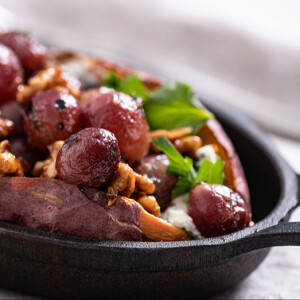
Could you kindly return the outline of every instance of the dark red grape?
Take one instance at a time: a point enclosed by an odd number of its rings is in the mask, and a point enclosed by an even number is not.
[[[0,43],[0,103],[9,100],[15,99],[17,91],[19,85],[23,83],[23,70],[21,65],[18,59],[12,50],[5,46]]]
[[[197,228],[204,237],[211,237],[218,236],[230,233],[241,229],[245,227],[249,224],[249,212],[244,201],[240,195],[227,187],[222,185],[202,183],[196,186],[190,193],[190,197],[188,205],[188,213],[192,218]]]
[[[97,187],[113,178],[117,170],[117,166],[120,161],[120,153],[117,140],[114,135],[114,134],[104,129],[96,128],[85,128],[65,141],[64,145],[58,154],[56,161],[56,168],[59,178],[69,183],[85,186]]]
[[[90,91],[91,98],[86,101],[83,109],[84,117],[84,125],[87,127],[97,127],[106,129],[114,133],[118,141],[122,157],[126,162],[131,163],[139,161],[147,154],[149,147],[149,138],[148,136],[149,128],[142,110],[131,96],[118,92],[113,91],[106,88],[99,88],[101,89]]]
[[[28,142],[26,138],[27,137],[18,137],[16,138],[10,139],[11,146],[12,152],[16,157],[23,157],[29,164],[32,169],[37,161],[41,161],[46,159],[46,157],[35,148],[32,147]]]
[[[50,90],[37,93],[27,107],[24,114],[24,129],[29,139],[35,147],[39,148],[42,151],[49,145],[58,140],[64,140],[81,129],[82,125],[82,114],[81,109],[76,99],[71,95],[55,89]]]
[[[25,136],[25,134],[23,126],[22,113],[22,109],[18,103],[18,102],[14,100],[10,100],[0,105],[1,117],[10,120],[14,123],[14,133],[12,133],[16,136]]]
[[[162,210],[166,208],[168,203],[171,198],[171,193],[175,186],[177,181],[177,177],[167,173],[167,169],[169,164],[167,157],[164,153],[159,155],[151,155],[146,157],[136,166],[135,171],[142,175],[146,175],[154,182],[155,186],[155,190],[154,195]]]
[[[7,32],[0,35],[0,42],[10,48],[15,52],[21,63],[23,67],[26,72],[32,72],[40,69],[44,66],[45,62],[46,54],[46,48],[42,45],[36,40],[30,36],[23,33],[15,32]]]

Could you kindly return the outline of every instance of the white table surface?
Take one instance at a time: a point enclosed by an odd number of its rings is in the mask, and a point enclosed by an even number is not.
[[[132,0],[128,1],[62,0],[41,1],[37,0],[0,0],[0,26],[21,27],[33,29],[38,35],[53,43],[73,47],[85,45],[84,49],[97,53],[98,47],[107,47],[113,52],[121,48],[133,53],[139,53],[138,57],[148,57],[150,61],[168,61],[170,71],[176,78],[185,80],[193,85],[202,86],[201,93],[213,97],[222,102],[243,109],[243,102],[253,101],[253,106],[262,102],[267,104],[269,109],[281,107],[288,102],[294,111],[289,120],[289,111],[277,109],[274,114],[283,112],[278,124],[289,128],[296,134],[300,128],[291,125],[298,121],[292,118],[299,115],[300,75],[300,31],[294,29],[300,26],[299,1],[240,1],[232,0],[221,3],[217,1],[186,1],[162,0],[144,1]],[[219,299],[300,299],[300,247],[279,247],[272,249],[264,262],[247,278],[237,286],[215,297]],[[274,145],[296,171],[300,174],[300,142],[272,134],[271,139]],[[0,299],[31,299],[30,296],[0,289]],[[253,118],[269,130],[274,120],[254,114]],[[292,221],[300,221],[300,207],[292,215]],[[1,6],[11,10],[17,17],[1,12]],[[237,103],[230,103],[232,99],[241,99]],[[248,110],[256,108],[249,105]],[[277,133],[282,129],[276,128]]]

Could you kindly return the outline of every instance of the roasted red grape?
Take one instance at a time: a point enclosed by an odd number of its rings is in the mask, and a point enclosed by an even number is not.
[[[16,138],[10,139],[11,146],[12,152],[16,157],[23,157],[29,164],[32,169],[33,167],[37,161],[41,161],[46,159],[45,155],[44,155],[30,145],[25,137],[18,137]]]
[[[42,45],[36,40],[30,36],[23,33],[17,32],[7,32],[0,35],[0,42],[10,48],[15,52],[21,63],[23,67],[26,72],[32,72],[38,70],[42,68],[45,62],[46,54],[46,48]]]
[[[218,236],[230,233],[241,229],[245,227],[249,224],[249,212],[244,201],[238,193],[222,185],[202,183],[196,186],[190,193],[190,197],[188,205],[188,213],[192,218],[197,228],[204,237],[211,237]]]
[[[24,127],[25,131],[33,145],[42,151],[49,145],[58,140],[64,140],[81,129],[82,125],[82,114],[81,109],[76,99],[71,95],[55,89],[50,90],[37,93],[27,107],[24,114]]]
[[[128,95],[105,88],[101,88],[96,91],[90,92],[91,97],[86,101],[83,109],[84,117],[84,123],[86,127],[97,127],[106,129],[114,133],[118,141],[122,157],[126,162],[131,163],[139,161],[147,154],[149,147],[149,138],[148,136],[149,128],[142,110],[134,99]]]
[[[21,111],[22,113],[22,109],[16,100],[10,100],[0,105],[1,117],[12,121],[14,124],[15,129],[13,134],[16,136],[25,136],[23,125],[22,116]]]
[[[15,99],[17,91],[19,85],[23,83],[23,70],[21,65],[18,59],[12,50],[5,46],[0,43],[0,103],[9,100]]]
[[[117,166],[120,161],[120,153],[117,140],[114,135],[114,134],[104,129],[96,128],[85,128],[65,141],[64,145],[58,154],[56,161],[56,168],[59,178],[69,183],[85,186],[97,187],[113,178],[117,170]]]
[[[159,155],[151,155],[144,158],[142,160],[134,170],[140,174],[146,175],[154,182],[155,186],[155,190],[154,195],[162,210],[166,208],[168,203],[171,198],[171,193],[175,186],[177,181],[177,177],[167,173],[167,169],[169,164],[167,157],[164,153]]]

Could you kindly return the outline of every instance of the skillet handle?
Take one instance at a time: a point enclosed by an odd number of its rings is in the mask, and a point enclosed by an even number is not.
[[[255,249],[259,248],[277,246],[282,246],[295,245],[300,246],[300,222],[282,222],[274,226],[267,228],[256,233],[251,236],[253,240],[251,241],[256,245]],[[300,204],[300,175],[297,175],[298,181],[298,208]]]

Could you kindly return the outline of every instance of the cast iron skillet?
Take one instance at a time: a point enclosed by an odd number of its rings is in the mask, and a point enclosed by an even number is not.
[[[197,241],[148,243],[138,242],[119,242],[87,240],[42,232],[3,223],[0,226],[0,281],[2,286],[16,290],[53,297],[68,298],[183,298],[198,298],[213,295],[239,282],[254,270],[263,260],[272,246],[293,245],[300,245],[300,223],[286,223],[292,210],[297,206],[299,199],[299,178],[279,155],[260,130],[238,113],[204,102],[209,109],[213,111],[222,124],[232,140],[240,156],[250,186],[255,226],[218,238],[209,238]]]

